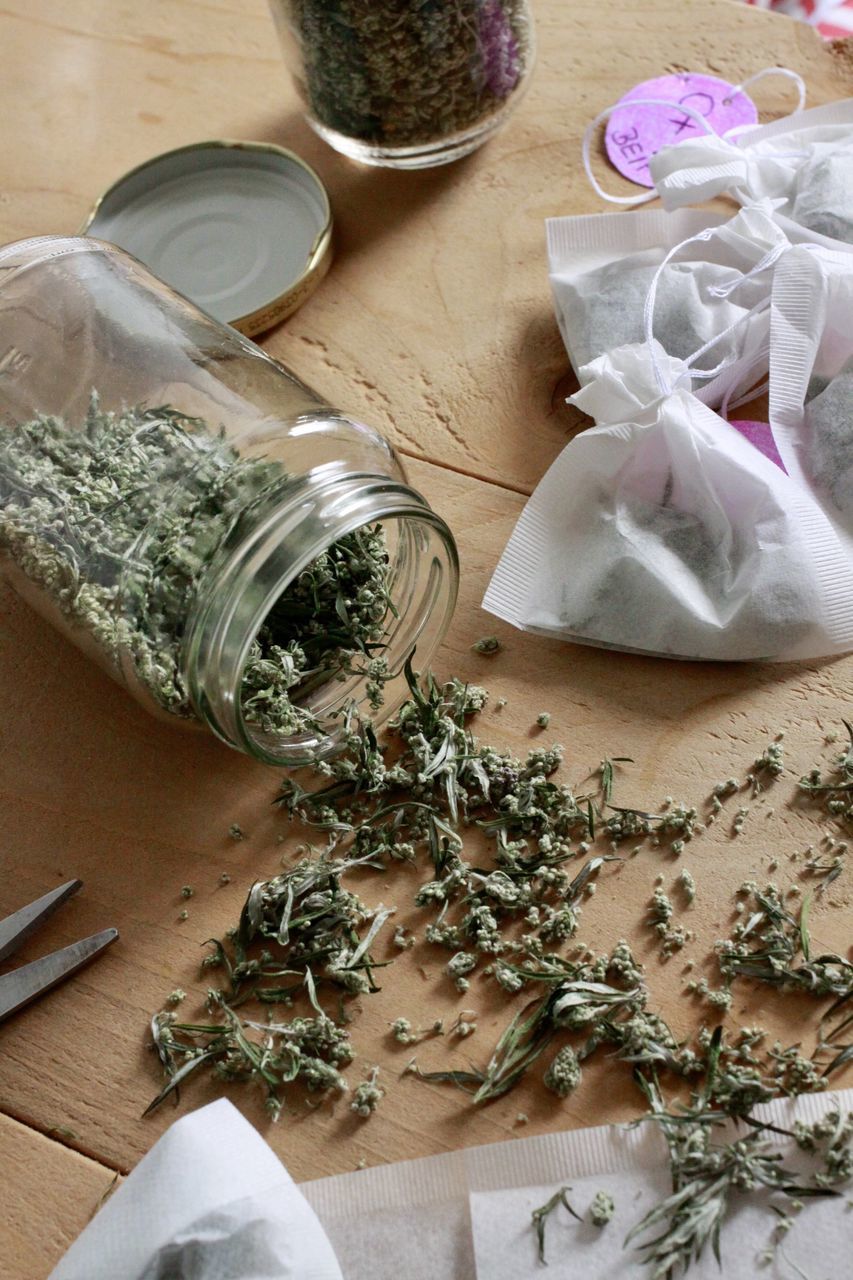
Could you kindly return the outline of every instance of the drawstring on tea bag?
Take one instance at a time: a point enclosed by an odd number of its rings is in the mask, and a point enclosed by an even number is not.
[[[658,387],[663,395],[671,394],[685,378],[713,379],[737,361],[727,358],[710,370],[696,370],[693,365],[711,348],[734,331],[737,327],[768,308],[770,304],[769,294],[691,354],[684,362],[684,368],[673,383],[669,383],[662,368],[654,335],[654,313],[659,283],[663,272],[674,256],[692,243],[709,242],[717,232],[717,228],[707,228],[674,246],[667,253],[655,271],[646,299],[643,316],[645,339]],[[708,294],[724,300],[739,286],[769,269],[791,245],[781,242],[767,252],[752,269],[727,284],[708,287]]]

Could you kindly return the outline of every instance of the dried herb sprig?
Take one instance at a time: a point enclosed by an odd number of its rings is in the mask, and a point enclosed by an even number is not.
[[[376,990],[370,949],[378,933],[393,911],[387,907],[367,908],[356,895],[341,886],[343,873],[367,863],[368,859],[339,859],[323,854],[315,858],[302,858],[296,865],[269,880],[254,883],[246,899],[237,928],[224,938],[211,940],[211,950],[202,965],[222,970],[229,986],[223,996],[232,1007],[251,997],[267,1004],[290,1002],[304,984],[306,972],[336,984],[351,995]]]
[[[654,890],[649,912],[649,922],[661,942],[661,959],[668,959],[678,950],[684,947],[689,939],[688,933],[680,926],[671,924],[675,909],[673,903],[663,889],[659,887]]]
[[[558,1093],[568,1092],[579,1082],[579,1064],[604,1044],[614,1047],[618,1055],[628,1061],[676,1061],[677,1044],[661,1020],[645,1013],[647,991],[640,971],[625,943],[620,943],[610,956],[602,956],[592,963],[549,957],[543,966],[520,971],[526,979],[543,983],[550,989],[517,1013],[501,1035],[486,1066],[482,1070],[424,1072],[416,1068],[415,1072],[422,1080],[453,1083],[472,1093],[475,1104],[491,1101],[510,1091],[557,1037],[564,1033],[588,1032],[586,1041],[570,1061],[557,1057],[549,1069],[550,1085]]]
[[[494,656],[501,651],[503,647],[501,642],[495,635],[489,635],[481,638],[471,646],[472,650],[482,656]]]
[[[779,733],[764,749],[762,753],[754,760],[751,771],[746,775],[746,782],[751,788],[751,792],[753,799],[764,790],[769,781],[777,779],[784,772],[784,733]]]
[[[153,1042],[168,1080],[144,1114],[150,1113],[195,1072],[204,1066],[224,1082],[255,1080],[265,1088],[267,1111],[277,1121],[284,1106],[285,1088],[297,1081],[311,1091],[346,1092],[347,1084],[339,1069],[351,1061],[353,1053],[348,1033],[317,1005],[312,986],[308,985],[317,1016],[262,1023],[239,1017],[217,993],[212,993],[208,1006],[219,1020],[208,1024],[180,1023],[172,1011],[155,1014],[151,1026]]]
[[[793,916],[784,906],[778,889],[771,884],[762,890],[753,882],[747,882],[742,888],[753,908],[734,929],[732,939],[719,942],[716,949],[721,973],[728,983],[741,976],[786,990],[797,990],[819,996],[853,994],[853,964],[834,953],[812,956],[808,922],[810,898],[804,900],[798,916]]]
[[[589,1209],[590,1222],[601,1229],[611,1220],[615,1211],[615,1203],[613,1197],[607,1192],[599,1190],[595,1195]]]
[[[828,773],[824,774],[819,766],[815,766],[809,773],[800,779],[799,786],[803,793],[817,802],[833,817],[842,824],[853,822],[853,723],[842,719],[849,740],[843,751],[835,757]]]
[[[673,802],[667,797],[659,813],[646,812],[638,809],[609,805],[611,813],[605,824],[608,836],[614,841],[651,837],[659,844],[668,842],[670,851],[678,856],[683,850],[684,844],[693,839],[694,835],[704,830],[704,826],[695,807]]]
[[[375,1066],[370,1069],[367,1079],[356,1087],[351,1104],[351,1108],[361,1119],[367,1119],[374,1113],[380,1101],[385,1095],[385,1090],[378,1082],[379,1068]]]
[[[563,1186],[547,1201],[540,1207],[532,1211],[531,1220],[537,1236],[539,1261],[546,1265],[545,1246],[546,1224],[549,1217],[558,1206],[562,1205],[579,1222],[583,1221],[582,1217],[573,1208],[567,1197],[572,1188],[568,1186]]]
[[[794,1201],[835,1194],[834,1186],[847,1180],[853,1171],[850,1148],[853,1125],[851,1118],[827,1120],[789,1132],[753,1121],[751,1131],[731,1142],[716,1142],[713,1134],[726,1118],[708,1107],[708,1093],[694,1099],[693,1106],[682,1109],[667,1108],[655,1079],[640,1079],[650,1106],[649,1118],[657,1124],[667,1143],[673,1191],[629,1232],[626,1242],[638,1241],[643,1260],[651,1266],[651,1280],[668,1280],[679,1268],[686,1269],[710,1246],[721,1267],[720,1232],[734,1200],[742,1193],[764,1188]],[[794,1138],[803,1149],[811,1148],[821,1165],[808,1180],[783,1164],[778,1151],[769,1140],[769,1133]],[[656,1234],[651,1240],[641,1241],[653,1230]]]
[[[853,996],[847,994],[841,996],[824,1014],[819,1028],[818,1041],[813,1058],[813,1063],[823,1068],[820,1079],[824,1080],[836,1071],[841,1069],[853,1060],[853,1042],[841,1040],[843,1036],[853,1033],[853,1012],[848,1011]]]
[[[367,909],[357,896],[340,885],[342,875],[365,861],[324,856],[305,858],[284,873],[251,886],[237,926],[222,939],[214,939],[202,965],[204,970],[222,972],[226,989],[210,989],[206,1006],[217,1022],[180,1024],[172,1011],[161,1011],[151,1022],[152,1037],[168,1081],[148,1110],[153,1109],[195,1070],[205,1065],[223,1080],[259,1080],[267,1089],[267,1106],[276,1119],[281,1112],[283,1086],[299,1080],[310,1089],[345,1090],[346,1084],[338,1069],[353,1057],[348,1032],[322,1009],[316,996],[316,981],[327,981],[350,996],[376,990],[370,949],[380,929],[392,913],[388,908]],[[261,1022],[243,1018],[235,1011],[249,999],[268,1005],[291,1005],[306,990],[317,1017]]]

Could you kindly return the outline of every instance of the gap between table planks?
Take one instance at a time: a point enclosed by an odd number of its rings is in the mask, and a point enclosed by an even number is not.
[[[79,227],[94,196],[121,172],[158,151],[213,134],[289,144],[318,168],[331,193],[337,224],[337,263],[316,296],[263,344],[334,401],[382,429],[411,460],[411,476],[457,532],[463,559],[462,601],[438,668],[487,683],[510,704],[481,718],[481,733],[520,751],[538,736],[530,728],[539,710],[552,712],[551,737],[566,742],[569,777],[579,782],[605,752],[635,756],[639,764],[619,779],[619,797],[642,805],[659,799],[664,787],[695,801],[713,779],[745,769],[768,734],[787,727],[792,776],[810,765],[850,690],[850,661],[794,668],[669,664],[559,645],[494,626],[477,608],[491,570],[529,492],[580,420],[563,405],[568,366],[552,313],[544,274],[543,217],[600,210],[579,168],[579,141],[585,121],[639,79],[677,69],[703,69],[740,79],[771,62],[794,66],[806,76],[812,103],[848,95],[852,84],[849,50],[824,45],[800,24],[724,0],[574,0],[536,3],[541,56],[530,94],[507,130],[480,153],[446,170],[410,176],[354,168],[323,146],[301,120],[264,3],[156,0],[112,5],[107,25],[97,0],[77,0],[58,17],[49,0],[17,1],[0,13],[5,127],[0,142],[0,240]],[[177,1113],[169,1107],[145,1123],[138,1116],[157,1084],[157,1071],[142,1046],[146,1019],[176,983],[198,993],[198,945],[233,921],[250,878],[275,870],[280,822],[268,809],[275,776],[205,740],[157,723],[7,592],[0,652],[5,831],[0,913],[76,873],[87,889],[34,938],[24,960],[110,923],[121,927],[122,945],[0,1031],[0,1148],[27,1170],[4,1229],[9,1280],[28,1280],[51,1266],[119,1170],[129,1169]],[[353,1031],[364,1061],[381,1061],[392,1086],[376,1117],[363,1127],[340,1106],[267,1131],[297,1179],[351,1169],[362,1155],[372,1163],[548,1129],[625,1117],[636,1101],[605,1067],[592,1072],[577,1095],[559,1108],[533,1086],[475,1114],[455,1092],[392,1079],[405,1060],[383,1033],[394,1016],[430,1017],[456,1006],[439,954],[422,951],[423,972],[403,964],[360,1014]],[[761,867],[765,849],[803,847],[813,826],[779,803],[733,843],[718,829],[684,858],[699,880],[696,955],[726,926],[732,877]],[[633,935],[656,869],[647,855],[608,873],[584,914],[583,935],[593,941]],[[677,960],[661,971],[646,944],[653,985],[677,1029],[688,1021]],[[842,889],[812,917],[819,945],[843,947],[847,897]],[[454,1058],[482,1057],[508,1013],[474,992],[481,1030]],[[507,650],[492,662],[472,656],[469,645],[487,629],[501,634]],[[412,876],[396,874],[364,892],[405,903]],[[770,82],[755,95],[771,115],[787,109],[787,90]],[[180,884],[197,885],[186,925],[177,924]],[[225,837],[234,820],[250,834],[240,846]],[[251,1095],[235,1089],[233,1098],[260,1121]],[[213,1095],[204,1087],[185,1092],[185,1108]],[[447,1052],[432,1047],[421,1055],[430,1066]],[[235,877],[226,890],[215,887],[223,868]],[[771,1001],[761,1017],[783,1026]],[[524,1130],[513,1127],[519,1110],[531,1116]]]

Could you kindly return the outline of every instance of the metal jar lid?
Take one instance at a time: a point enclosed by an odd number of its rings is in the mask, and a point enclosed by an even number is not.
[[[270,144],[236,141],[206,141],[177,149],[152,158],[120,178],[97,200],[81,232],[112,242],[135,256],[163,280],[218,320],[229,323],[248,336],[256,335],[292,314],[312,294],[331,263],[332,216],[327,192],[315,171],[294,153]]]

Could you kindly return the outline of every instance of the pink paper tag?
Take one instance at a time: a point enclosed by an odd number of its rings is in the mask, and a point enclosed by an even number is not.
[[[731,420],[730,425],[735,428],[751,443],[770,460],[778,466],[787,474],[787,470],[779,453],[771,427],[767,422],[748,420]]]
[[[734,127],[755,125],[758,120],[757,108],[747,94],[733,91],[735,86],[719,78],[700,74],[682,73],[649,80],[634,87],[622,98],[607,123],[605,145],[609,160],[623,176],[642,186],[653,187],[648,168],[648,159],[664,146],[698,136],[705,132],[701,122],[680,107],[685,107],[704,117],[713,132],[722,135]],[[657,99],[672,103],[673,107],[635,104],[636,99]]]

